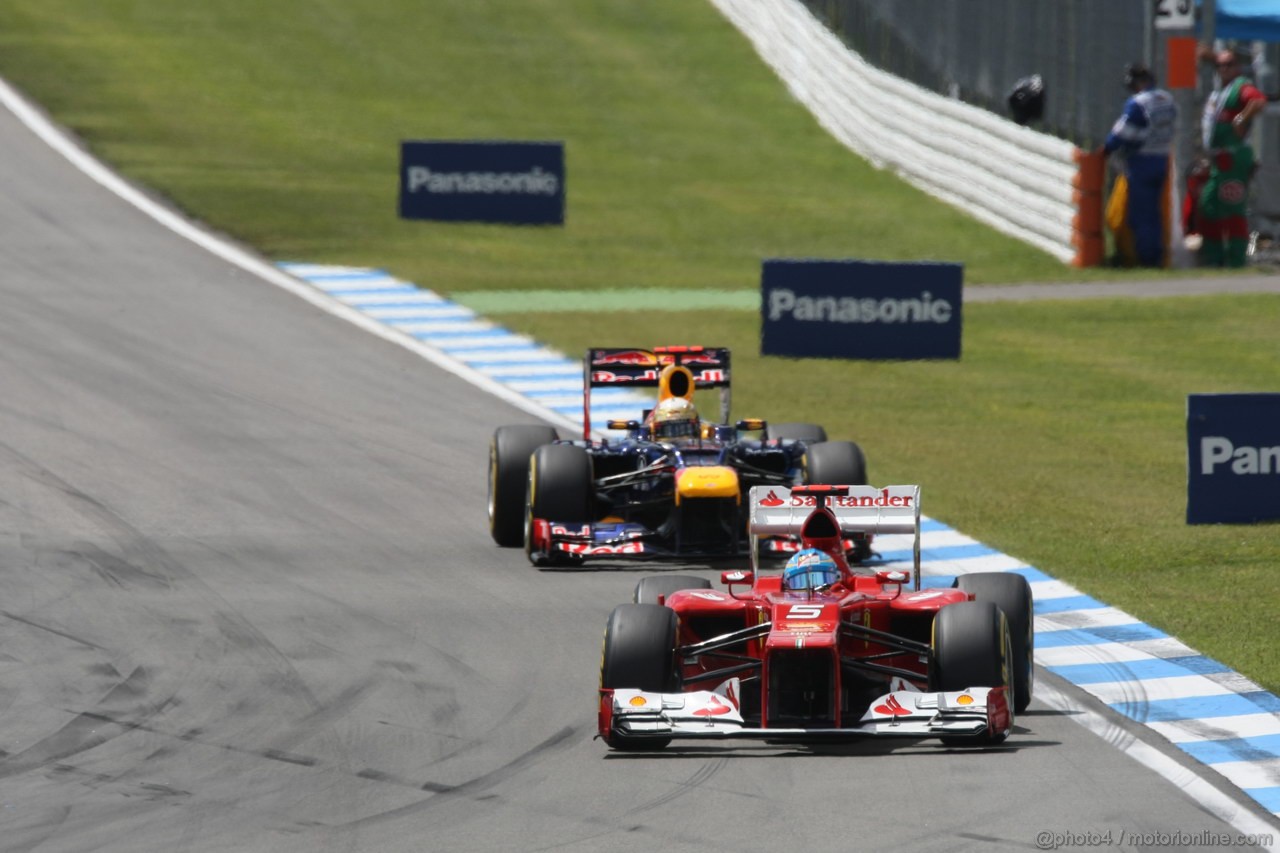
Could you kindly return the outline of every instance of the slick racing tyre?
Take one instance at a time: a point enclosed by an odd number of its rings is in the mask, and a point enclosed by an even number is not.
[[[712,585],[709,580],[693,576],[677,575],[661,575],[642,578],[638,583],[635,589],[633,601],[638,604],[657,604],[659,597],[666,597],[677,591],[686,590],[711,589]]]
[[[805,459],[805,480],[806,484],[831,485],[867,485],[865,456],[857,444],[846,441],[827,441],[810,445],[806,448]]]
[[[495,542],[502,547],[519,547],[523,541],[523,527],[525,511],[525,499],[531,455],[540,446],[554,442],[559,438],[553,428],[540,425],[514,425],[498,427],[491,440],[489,455],[488,512],[491,535]]]
[[[592,463],[587,451],[583,448],[568,444],[549,444],[536,448],[531,458],[527,481],[528,485],[524,535],[526,553],[533,561],[532,540],[532,520],[536,518],[573,525],[585,525],[594,520]]]
[[[993,602],[974,601],[956,603],[940,608],[933,624],[933,655],[930,689],[936,691],[960,691],[975,687],[1005,687],[1011,695],[1013,687],[1009,656],[1010,641],[1007,621],[1003,612]],[[987,733],[977,737],[942,737],[944,745],[989,745],[1002,742],[1008,733]]]
[[[827,434],[823,427],[815,424],[798,422],[767,423],[765,434],[765,439],[777,439],[796,440],[811,443],[823,442],[827,441]]]
[[[624,604],[615,608],[609,618],[604,637],[600,683],[602,688],[627,688],[660,693],[678,692],[680,686],[675,660],[677,617],[674,610],[653,604]],[[662,749],[670,743],[670,738],[628,737],[611,733],[606,740],[613,749],[637,751]]]
[[[975,600],[993,602],[1003,611],[1008,622],[1011,641],[1010,662],[1014,687],[1014,708],[1017,713],[1024,712],[1031,702],[1034,685],[1034,630],[1032,592],[1026,578],[1017,574],[1001,572],[985,572],[959,576],[954,586],[975,596]]]

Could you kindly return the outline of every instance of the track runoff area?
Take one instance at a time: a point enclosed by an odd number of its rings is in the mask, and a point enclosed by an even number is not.
[[[1005,570],[1026,576],[1035,597],[1036,664],[1094,697],[1121,717],[1150,729],[1239,788],[1271,814],[1280,818],[1280,699],[1243,676],[1130,615],[1093,598],[1014,557],[998,552],[933,518],[922,523],[923,587],[949,587],[959,574]],[[283,263],[281,269],[305,281],[346,308],[359,311],[457,362],[458,375],[474,374],[526,399],[525,410],[571,431],[582,431],[583,377],[581,362],[485,319],[472,310],[379,270]],[[611,418],[633,418],[653,400],[635,391],[604,389],[592,393],[592,424]],[[1196,795],[1201,801],[1220,800],[1214,810],[1248,833],[1263,835],[1274,829],[1204,783]],[[887,534],[876,539],[876,549],[883,563],[911,565],[910,538]],[[1186,776],[1178,763],[1139,741],[1127,747],[1137,758],[1167,776]],[[1077,706],[1067,695],[1042,682],[1036,689],[1040,698],[1063,708]],[[1085,724],[1104,736],[1116,723],[1094,718]]]

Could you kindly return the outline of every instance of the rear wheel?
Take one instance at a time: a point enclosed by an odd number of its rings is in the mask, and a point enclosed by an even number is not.
[[[532,519],[536,518],[569,524],[587,525],[593,520],[593,484],[591,459],[585,449],[569,444],[552,444],[539,447],[533,452],[527,480],[528,486],[524,535],[526,553],[532,558]]]
[[[834,485],[867,485],[865,456],[858,445],[848,441],[828,441],[810,445],[806,448],[805,459],[805,482],[809,484]]]
[[[1008,652],[1010,645],[1007,620],[999,607],[989,601],[957,602],[941,608],[935,618],[933,629],[933,664],[931,674],[931,689],[937,691],[961,691],[975,687],[1004,687],[1011,695],[1013,685]],[[943,743],[951,745],[988,745],[1002,742],[1008,734],[987,732],[977,737],[943,737]]]
[[[625,604],[616,607],[610,616],[605,631],[600,683],[602,688],[627,688],[659,693],[675,692],[680,689],[675,657],[677,622],[676,613],[672,609],[654,604]],[[662,749],[670,743],[670,738],[630,737],[611,733],[605,740],[613,749],[638,751]]]
[[[496,430],[490,444],[489,459],[488,512],[491,535],[495,542],[502,547],[517,547],[522,544],[526,493],[531,454],[539,447],[557,441],[558,437],[554,428],[540,425],[513,425],[500,427]]]
[[[659,597],[665,598],[678,591],[700,589],[711,589],[711,582],[703,578],[679,575],[662,575],[643,578],[638,583],[635,589],[633,601],[638,604],[658,604]]]
[[[985,572],[959,576],[955,587],[975,595],[975,600],[993,602],[1003,611],[1008,622],[1011,642],[1010,659],[1014,689],[1013,694],[1015,711],[1020,713],[1026,710],[1032,698],[1034,683],[1034,628],[1032,595],[1028,581],[1021,575],[1002,572]]]
[[[821,425],[799,422],[767,423],[765,434],[765,439],[782,439],[803,441],[808,443],[827,442],[827,435],[825,430]]]

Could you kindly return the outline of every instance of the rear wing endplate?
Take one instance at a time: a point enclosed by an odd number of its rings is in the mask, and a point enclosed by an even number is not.
[[[720,389],[721,409],[720,423],[728,422],[729,413],[731,376],[729,348],[723,347],[681,346],[666,346],[649,349],[627,348],[591,348],[585,352],[584,363],[584,439],[590,436],[590,404],[591,390],[596,387],[647,388],[659,388],[661,371],[669,365],[682,365],[689,369],[693,377],[695,389]]]
[[[834,515],[843,533],[859,533],[878,534],[902,533],[913,534],[913,589],[920,589],[921,550],[920,545],[920,487],[916,485],[896,485],[876,488],[865,484],[833,487],[847,493],[826,498],[827,507]],[[755,486],[750,491],[750,518],[749,525],[753,570],[758,570],[758,538],[763,535],[782,535],[799,536],[804,522],[817,506],[817,497],[809,494],[792,495],[791,488],[775,486]]]

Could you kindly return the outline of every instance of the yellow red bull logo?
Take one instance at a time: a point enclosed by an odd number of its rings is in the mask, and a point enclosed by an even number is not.
[[[676,500],[677,506],[682,499],[695,498],[740,497],[740,488],[737,472],[732,468],[725,466],[701,466],[680,469],[676,476]]]

